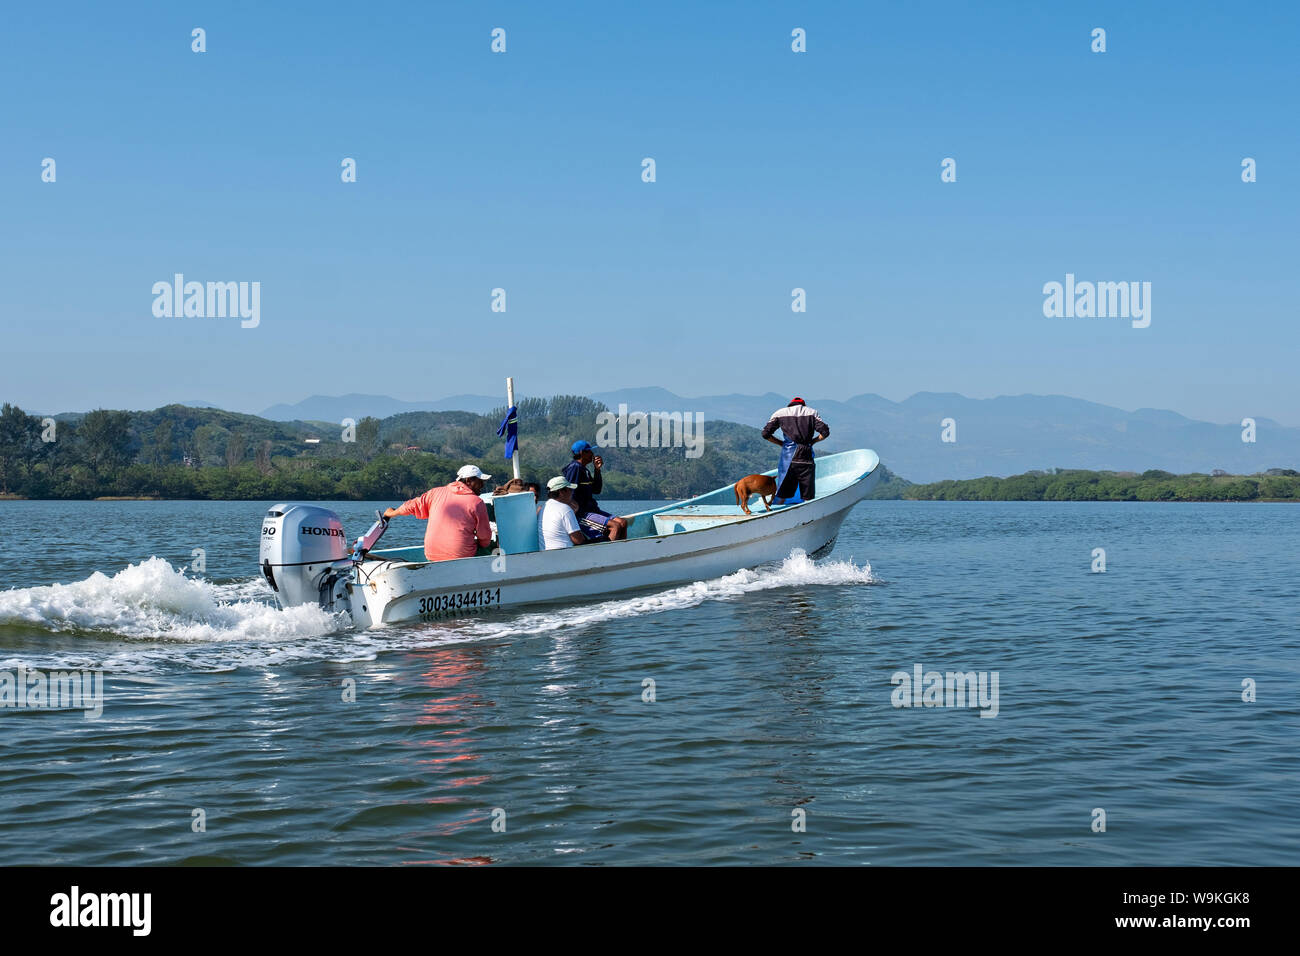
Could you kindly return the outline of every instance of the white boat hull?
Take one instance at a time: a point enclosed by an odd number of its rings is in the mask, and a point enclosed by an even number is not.
[[[394,560],[378,552],[362,562],[347,590],[355,623],[363,627],[419,620],[429,620],[508,607],[607,595],[632,590],[714,578],[743,569],[782,560],[796,549],[812,555],[829,551],[849,510],[866,496],[879,478],[879,462],[874,453],[859,451],[828,457],[825,461],[859,456],[839,463],[854,473],[840,473],[836,489],[811,501],[764,512],[760,503],[754,514],[700,529],[541,552],[475,557],[431,563]],[[715,506],[722,501],[729,487],[687,502],[654,510],[661,513],[695,503]],[[645,521],[654,511],[631,517]]]

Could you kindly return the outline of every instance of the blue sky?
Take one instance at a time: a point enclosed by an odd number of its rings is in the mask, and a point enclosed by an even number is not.
[[[1294,4],[1088,3],[1084,4],[432,3],[310,3],[12,6],[0,42],[0,333],[0,398],[43,412],[200,399],[248,412],[318,393],[373,392],[410,400],[499,391],[506,373],[529,395],[657,384],[685,395],[776,391],[839,398],[872,391],[896,400],[926,389],[981,397],[1028,392],[1064,394],[1127,408],[1160,407],[1223,423],[1249,416],[1300,425],[1297,238],[1300,14]],[[1152,325],[1134,330],[1126,319],[1045,319],[1042,286],[1069,273],[1082,280],[1151,282]],[[155,318],[151,285],[180,271],[190,280],[261,282],[261,325],[243,330],[237,319]],[[790,312],[792,288],[807,289],[808,313]],[[1107,53],[1090,52],[1092,28],[1107,29]],[[340,182],[342,158],[357,159],[357,183]],[[790,52],[792,28],[806,29],[808,53]],[[957,159],[957,183],[940,183],[943,158]],[[1258,161],[1258,183],[1241,182],[1242,158]],[[490,52],[492,28],[507,30],[507,53]],[[207,30],[207,53],[191,52],[191,28]],[[494,287],[506,288],[508,312],[489,311]],[[656,159],[657,182],[641,182],[641,158]],[[42,158],[57,160],[57,182],[41,182]]]

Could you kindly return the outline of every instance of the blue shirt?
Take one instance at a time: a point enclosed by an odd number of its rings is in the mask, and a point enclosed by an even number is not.
[[[603,485],[601,474],[597,471],[594,478],[586,467],[575,458],[564,469],[563,475],[570,483],[578,486],[574,493],[574,498],[579,516],[591,511],[600,511],[599,505],[594,496],[602,491]]]

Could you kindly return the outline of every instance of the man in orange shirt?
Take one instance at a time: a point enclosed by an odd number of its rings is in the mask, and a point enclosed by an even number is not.
[[[426,558],[431,561],[451,560],[475,555],[478,547],[487,547],[491,542],[491,532],[486,505],[479,496],[489,475],[482,473],[477,466],[467,465],[458,470],[457,480],[444,487],[434,488],[394,509],[389,507],[384,513],[385,519],[408,514],[427,521],[424,545]]]

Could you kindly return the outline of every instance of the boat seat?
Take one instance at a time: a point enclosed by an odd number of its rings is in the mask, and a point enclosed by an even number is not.
[[[427,563],[423,545],[416,545],[407,547],[377,550],[369,552],[368,557],[374,560],[384,560],[398,562],[421,563]]]
[[[756,508],[751,505],[751,515],[746,515],[738,505],[691,505],[666,511],[658,512],[653,515],[657,535],[661,535],[696,530],[736,521],[766,513],[760,501]],[[779,510],[784,506],[774,505],[772,511]]]

